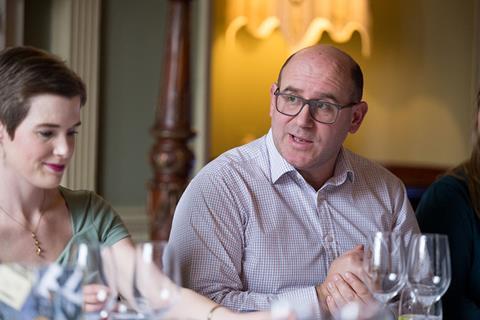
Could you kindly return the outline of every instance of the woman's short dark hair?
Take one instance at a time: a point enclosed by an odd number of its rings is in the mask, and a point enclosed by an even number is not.
[[[26,117],[30,107],[30,98],[40,94],[53,94],[69,98],[80,97],[82,107],[86,101],[86,90],[85,85],[79,76],[68,67],[66,66],[65,62],[52,54],[36,48],[23,46],[8,48],[0,51],[0,121],[6,128],[11,139],[14,138],[15,130]]]

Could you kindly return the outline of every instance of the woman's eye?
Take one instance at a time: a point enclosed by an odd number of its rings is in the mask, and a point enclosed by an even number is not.
[[[72,130],[74,131],[69,131],[68,134],[70,136],[74,136],[78,134],[78,131],[76,130]]]
[[[53,132],[51,131],[39,131],[38,133],[41,137],[46,138],[51,138],[53,136]]]

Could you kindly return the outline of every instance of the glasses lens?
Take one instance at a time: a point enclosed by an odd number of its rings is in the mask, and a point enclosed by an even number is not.
[[[334,105],[328,103],[322,102],[316,102],[310,109],[313,118],[318,121],[324,123],[331,123],[335,122],[337,116],[338,110]]]
[[[286,115],[295,116],[299,111],[303,104],[303,103],[302,99],[296,96],[287,94],[279,94],[277,97],[277,107],[278,111]]]
[[[323,123],[330,124],[335,122],[337,117],[338,112],[338,108],[334,105],[326,102],[311,100],[306,100],[300,97],[293,95],[283,93],[277,94],[277,101],[276,106],[278,111],[283,114],[290,116],[296,116],[301,110],[304,104],[308,103],[309,108],[311,116],[317,121]]]

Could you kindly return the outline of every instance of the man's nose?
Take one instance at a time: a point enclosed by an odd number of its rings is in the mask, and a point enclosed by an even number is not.
[[[302,106],[302,108],[300,111],[300,113],[295,117],[296,121],[299,126],[305,126],[310,127],[312,126],[314,121],[312,117],[309,108],[310,110],[310,106],[309,104],[305,102]]]

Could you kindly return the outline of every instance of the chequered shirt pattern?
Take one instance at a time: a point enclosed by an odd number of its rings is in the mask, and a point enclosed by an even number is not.
[[[399,179],[382,167],[345,149],[340,150],[333,175],[317,192],[303,178],[277,151],[270,131],[267,135],[246,145],[228,151],[207,165],[194,177],[178,203],[169,240],[180,260],[184,285],[228,307],[238,311],[267,310],[275,300],[284,299],[294,303],[318,305],[315,286],[322,283],[333,260],[343,253],[359,244],[365,244],[368,234],[377,231],[398,231],[408,236],[413,232],[419,232],[414,213],[407,198],[404,186]]]

